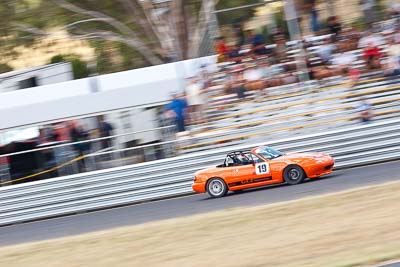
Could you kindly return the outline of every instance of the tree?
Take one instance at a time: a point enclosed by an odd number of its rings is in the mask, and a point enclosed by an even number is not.
[[[0,74],[3,73],[9,72],[14,70],[13,69],[13,68],[7,64],[0,64]]]
[[[88,77],[90,74],[90,72],[88,68],[86,63],[78,58],[72,55],[58,55],[51,58],[50,63],[51,64],[65,62],[69,62],[71,63],[74,76],[74,79],[79,79]]]
[[[225,12],[222,12],[218,14],[218,19],[221,25],[229,25],[239,23],[245,21],[254,16],[254,8],[248,7],[250,8],[245,8],[233,10]],[[264,1],[260,0],[220,0],[217,6],[218,11],[219,10],[233,8],[249,5],[254,4],[261,3]]]
[[[203,38],[194,38],[194,33],[203,32],[202,28],[207,28],[207,9],[204,5],[214,4],[214,0],[171,0],[155,5],[151,0],[106,0],[100,1],[84,0],[78,1],[52,0],[50,1],[41,1],[34,10],[28,10],[32,14],[41,14],[33,19],[21,18],[13,20],[14,28],[20,32],[28,33],[35,36],[56,34],[52,27],[57,26],[62,30],[67,30],[72,38],[107,41],[121,43],[135,50],[151,65],[159,64],[173,60],[181,60],[189,57],[188,51]],[[12,3],[25,2],[16,0]],[[189,56],[196,56],[195,52]]]

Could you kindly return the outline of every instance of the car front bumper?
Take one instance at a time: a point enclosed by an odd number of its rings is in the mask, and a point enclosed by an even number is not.
[[[314,165],[309,167],[306,172],[308,178],[315,178],[329,174],[333,171],[334,164],[334,160],[331,158],[327,160],[325,160]]]
[[[192,184],[192,188],[195,192],[200,193],[205,193],[206,191],[205,186],[205,182],[195,182]]]

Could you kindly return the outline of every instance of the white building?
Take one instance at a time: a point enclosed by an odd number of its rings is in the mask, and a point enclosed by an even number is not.
[[[185,78],[195,75],[203,64],[212,65],[216,62],[215,56],[195,59],[104,75],[52,84],[50,77],[62,79],[63,72],[57,74],[52,67],[41,72],[20,73],[16,72],[14,79],[8,78],[8,83],[5,83],[0,92],[0,135],[15,130],[19,133],[21,130],[57,122],[67,121],[73,119],[92,118],[97,115],[105,115],[107,121],[113,124],[115,130],[113,134],[123,134],[147,130],[158,127],[157,112],[156,108],[167,103],[170,99],[172,92],[183,91],[185,84]],[[159,139],[159,132],[145,132],[122,138],[119,143],[123,144],[132,140],[137,140],[141,143],[149,143]],[[39,86],[20,91],[21,82],[35,76]],[[93,120],[83,120],[85,128],[91,131],[95,126]],[[50,81],[45,85],[41,82]],[[30,133],[34,131],[22,131]]]
[[[68,81],[73,79],[72,67],[70,63],[57,63],[44,66],[37,67],[0,74],[0,93],[8,92],[34,87],[58,83]]]

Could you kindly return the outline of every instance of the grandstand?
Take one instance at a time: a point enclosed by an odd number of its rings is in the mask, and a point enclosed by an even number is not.
[[[192,123],[191,127],[192,137],[191,141],[180,146],[182,153],[191,153],[217,147],[221,147],[249,142],[266,142],[284,137],[315,132],[354,125],[360,123],[357,115],[356,108],[361,99],[367,100],[373,107],[374,121],[389,119],[398,116],[400,111],[399,77],[384,78],[381,70],[362,73],[360,78],[354,85],[342,75],[336,75],[320,80],[311,80],[304,82],[279,86],[258,91],[247,92],[246,100],[239,102],[235,94],[223,94],[224,72],[216,73],[213,78],[216,86],[207,92],[208,106],[203,120]],[[307,52],[312,55],[314,61],[320,60],[314,53],[329,35],[305,38],[308,45]],[[346,51],[353,54],[357,59],[352,64],[352,68],[364,70],[366,62],[361,57],[362,49]],[[296,42],[287,42],[289,57],[293,59],[299,51],[296,46]],[[219,64],[221,68],[228,68],[234,64],[228,63]],[[380,49],[385,53],[387,45],[381,44]],[[283,64],[295,64],[293,61]]]
[[[398,116],[400,111],[400,78],[388,79],[381,78],[375,79],[369,79],[367,75],[360,83],[350,89],[346,83],[319,88],[312,82],[301,85],[297,84],[281,87],[277,94],[266,98],[257,98],[236,104],[228,104],[209,107],[207,119],[199,122],[192,126],[193,136],[192,143],[180,147],[184,152],[188,153],[207,149],[217,146],[224,146],[249,142],[265,142],[284,137],[315,132],[353,125],[359,123],[355,109],[361,97],[368,100],[373,106],[375,116],[374,120],[382,120]],[[340,81],[340,76],[335,78]]]

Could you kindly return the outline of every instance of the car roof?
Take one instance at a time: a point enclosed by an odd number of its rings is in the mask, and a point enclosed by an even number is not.
[[[265,145],[261,145],[263,146],[258,146],[248,150],[241,150],[233,151],[228,153],[227,156],[232,156],[248,153],[252,153],[257,154],[256,150],[263,148],[269,148],[269,146]]]
[[[236,151],[230,152],[226,155],[228,156],[235,156],[243,154],[249,153],[253,152],[250,150],[239,150],[241,151]]]

